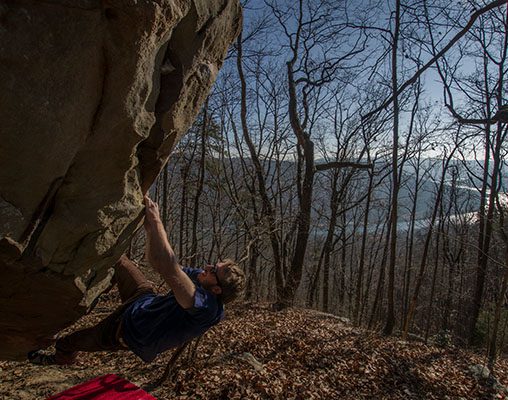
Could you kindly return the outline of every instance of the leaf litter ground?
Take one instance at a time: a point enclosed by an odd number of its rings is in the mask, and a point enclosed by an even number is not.
[[[502,385],[494,385],[487,379],[476,378],[471,370],[472,366],[485,364],[485,357],[453,348],[440,348],[413,342],[406,342],[352,327],[333,316],[308,310],[294,308],[276,312],[267,304],[236,303],[227,308],[226,318],[201,338],[196,346],[189,346],[175,364],[174,374],[159,387],[152,386],[163,373],[172,351],[167,352],[150,364],[145,364],[130,352],[82,354],[78,364],[71,366],[35,366],[25,362],[0,362],[0,399],[43,399],[73,386],[104,374],[116,374],[143,388],[158,399],[487,399],[508,399],[508,393],[502,390],[508,385],[508,362],[505,358],[498,361],[496,367],[496,379]],[[95,323],[105,317],[118,305],[116,291],[103,296],[96,308],[63,333]]]

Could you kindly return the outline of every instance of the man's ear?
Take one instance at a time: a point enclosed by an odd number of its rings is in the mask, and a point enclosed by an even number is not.
[[[211,292],[212,290],[212,293],[216,296],[220,295],[222,292],[222,288],[217,285],[215,285],[214,287],[213,285]]]

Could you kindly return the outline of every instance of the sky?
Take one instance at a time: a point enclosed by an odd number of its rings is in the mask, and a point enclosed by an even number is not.
[[[287,38],[276,21],[270,20],[272,13],[263,0],[252,0],[245,2],[244,15],[244,39],[260,21],[272,25],[272,29],[258,36],[258,41],[254,44],[253,39],[249,39],[244,45],[244,65],[247,72],[249,67],[253,69],[252,62],[260,45],[275,49],[272,63],[282,72],[281,76],[276,78],[285,81],[284,73],[285,63],[290,57]],[[394,2],[373,2],[377,7],[375,13],[371,15],[369,23],[377,28],[368,30],[371,35],[370,43],[369,56],[364,62],[366,67],[374,65],[379,56],[379,52],[387,43],[393,24],[388,24],[388,13],[386,9]],[[422,81],[424,93],[421,107],[427,104],[431,106],[436,118],[450,123],[454,121],[450,112],[446,109],[443,99],[443,87],[434,65],[423,74]],[[399,71],[406,71],[399,74],[398,82],[399,86],[407,80],[415,71],[415,61],[422,65],[430,59],[431,53],[416,54],[415,46],[411,44],[411,40],[407,39],[400,43],[400,50],[405,49],[399,53]],[[361,81],[361,85],[368,86],[372,92],[369,98],[355,98],[357,106],[366,104],[378,90],[388,88],[376,78],[389,71],[391,67],[389,53],[387,53],[382,67],[378,68],[367,80],[365,74],[358,76],[349,89]],[[437,27],[435,39],[440,42],[437,48],[441,49],[461,28],[457,26]],[[473,55],[465,56],[456,64],[463,74],[471,74],[475,65]],[[468,93],[455,92],[454,105],[459,110]],[[408,129],[410,118],[410,113],[401,113],[401,133]],[[450,60],[455,60],[452,56],[466,41],[465,36],[447,53],[446,58]],[[462,20],[464,24],[469,17],[469,11],[460,8],[460,3],[455,3],[459,5],[457,11],[450,8],[447,12],[462,12]],[[440,155],[442,146],[429,147],[428,156],[433,157]],[[315,50],[313,61],[319,62],[319,57],[330,56],[331,53],[319,54],[319,50]],[[344,43],[340,42],[334,47],[330,47],[329,51],[341,51],[344,47]],[[288,30],[294,32],[296,28],[296,22],[287,22]],[[422,39],[428,42],[430,36],[420,29],[419,34]],[[349,3],[353,6],[367,3],[354,0]],[[233,70],[236,68],[234,59],[229,61]],[[289,13],[280,15],[284,19],[289,18]],[[473,109],[469,107],[462,112],[467,112]],[[407,31],[407,24],[402,27]],[[406,14],[404,21],[409,20]],[[405,92],[410,93],[411,87]],[[270,72],[275,73],[273,67]],[[449,144],[449,139],[444,144]],[[279,30],[274,33],[273,29]]]

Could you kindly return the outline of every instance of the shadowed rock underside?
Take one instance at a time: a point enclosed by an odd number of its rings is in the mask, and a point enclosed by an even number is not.
[[[174,146],[193,121],[213,84],[224,59],[241,26],[241,9],[237,0],[197,0],[121,1],[65,0],[25,1],[0,1],[0,224],[0,359],[23,359],[28,351],[51,343],[53,335],[76,320],[90,309],[99,295],[112,284],[113,266],[142,222],[143,195],[154,181]]]

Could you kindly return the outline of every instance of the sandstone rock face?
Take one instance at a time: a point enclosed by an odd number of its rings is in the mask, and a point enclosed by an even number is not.
[[[51,344],[53,335],[73,322],[89,309],[97,297],[110,283],[112,267],[126,247],[130,238],[142,222],[143,196],[155,179],[174,146],[193,121],[215,80],[224,58],[241,27],[241,10],[238,0],[19,0],[0,2],[0,359],[23,359],[28,351]]]

